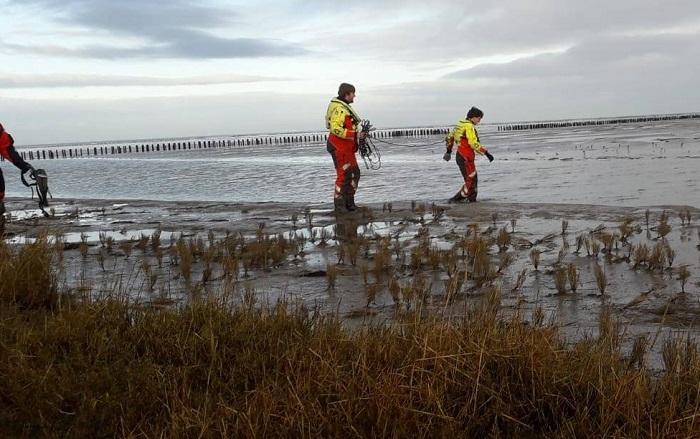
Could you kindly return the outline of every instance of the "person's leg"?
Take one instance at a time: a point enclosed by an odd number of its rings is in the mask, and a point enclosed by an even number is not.
[[[466,185],[467,177],[466,161],[461,154],[457,153],[456,156],[456,162],[459,169],[461,173]],[[456,203],[460,202],[466,198],[465,186],[463,185],[460,190],[448,201],[452,203]]]
[[[351,157],[354,157],[354,152],[348,153],[345,148],[336,146],[329,142],[327,148],[333,159],[336,171],[336,175],[334,197],[334,209],[343,211],[347,209],[346,201],[351,189],[352,185]]]
[[[336,147],[329,141],[327,141],[327,150],[331,156],[333,161],[334,168],[336,171],[336,178],[334,186],[334,206],[336,210],[339,208],[339,203],[338,205],[340,190],[339,181],[343,180],[342,179],[342,171],[338,164],[337,151]]]
[[[478,174],[474,171],[473,183],[467,198],[468,198],[470,202],[476,202],[477,200],[478,184]]]
[[[0,216],[2,216],[5,212],[4,200],[5,196],[5,185],[2,171],[0,168]]]
[[[359,183],[360,177],[361,176],[360,169],[354,152],[351,157],[350,178],[350,185],[349,190],[346,196],[346,206],[348,210],[352,211],[357,209],[354,199]]]
[[[465,168],[467,174],[465,180],[465,195],[467,199],[471,202],[475,202],[477,195],[477,184],[478,182],[476,169],[475,165],[475,161],[467,159]]]

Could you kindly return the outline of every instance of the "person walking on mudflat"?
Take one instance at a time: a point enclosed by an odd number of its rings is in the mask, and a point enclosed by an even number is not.
[[[352,84],[343,83],[339,85],[338,96],[330,101],[326,114],[326,127],[329,131],[327,146],[327,150],[332,157],[336,173],[334,196],[334,207],[336,212],[353,211],[357,209],[354,199],[360,177],[360,171],[355,154],[358,149],[358,140],[365,137],[366,133],[357,131],[361,120],[350,104],[354,103],[355,93],[355,88]]]
[[[14,147],[14,140],[10,134],[6,132],[2,124],[0,124],[0,154],[3,158],[16,166],[23,174],[28,171],[35,172],[34,168],[21,157]],[[5,193],[5,184],[2,171],[0,168],[0,218],[5,212],[5,207],[4,203]]]
[[[460,120],[446,138],[446,151],[443,158],[446,162],[451,159],[452,150],[456,140],[459,142],[456,160],[457,164],[464,179],[464,186],[448,201],[451,203],[457,203],[467,199],[470,202],[476,202],[478,180],[475,162],[475,153],[486,156],[491,163],[494,158],[483,145],[481,145],[476,127],[481,121],[484,115],[482,111],[475,107],[473,107],[468,111],[466,119]]]

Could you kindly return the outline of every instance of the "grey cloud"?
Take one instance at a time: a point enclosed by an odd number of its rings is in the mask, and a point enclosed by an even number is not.
[[[178,78],[166,77],[107,75],[22,75],[0,76],[0,87],[6,89],[50,88],[69,87],[112,87],[135,86],[181,86],[247,83],[295,80],[291,78],[240,75],[227,75],[182,77]]]
[[[232,38],[215,35],[233,28],[237,18],[231,11],[187,0],[149,1],[122,0],[118,2],[105,0],[90,1],[86,0],[32,0],[31,2],[55,13],[58,22],[69,25],[77,25],[89,30],[132,39],[140,42],[129,46],[89,45],[76,49],[63,46],[49,47],[22,45],[7,45],[8,47],[26,52],[67,56],[110,59],[125,58],[184,58],[197,59],[274,57],[306,55],[307,50],[298,45],[269,39],[245,38]]]
[[[700,53],[699,34],[689,34],[687,35],[663,35],[634,37],[616,36],[605,36],[589,38],[562,53],[546,54],[523,58],[509,63],[495,64],[484,64],[468,69],[460,70],[447,75],[447,79],[480,78],[521,80],[526,78],[579,77],[585,76],[603,78],[612,74],[622,74],[626,69],[630,73],[647,71],[651,69],[667,69],[671,78],[680,64],[694,63]]]
[[[370,32],[353,32],[354,26],[349,26],[345,33],[349,49],[381,55],[392,60],[409,60],[417,65],[438,61],[448,65],[463,63],[469,59],[497,54],[515,54],[525,52],[538,52],[543,49],[572,45],[588,38],[615,34],[627,31],[650,32],[679,25],[700,26],[700,2],[692,0],[671,0],[662,4],[652,0],[592,0],[588,2],[574,2],[555,0],[528,1],[514,0],[487,2],[448,0],[432,3],[417,1],[386,0],[376,5],[368,0],[358,0],[352,3],[359,16],[358,26],[368,23],[378,25]],[[322,14],[333,15],[330,4],[323,8],[319,0],[314,0]],[[386,20],[393,14],[402,18],[396,21]],[[411,16],[411,10],[420,12]]]

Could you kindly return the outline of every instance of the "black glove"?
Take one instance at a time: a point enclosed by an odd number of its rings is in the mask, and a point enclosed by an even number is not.
[[[35,179],[35,177],[36,171],[34,167],[28,163],[25,162],[26,164],[21,172],[22,175],[26,174],[30,176],[31,178]]]
[[[493,155],[488,152],[485,153],[485,154],[489,161],[490,162],[492,162],[494,159]]]
[[[451,151],[446,151],[444,155],[443,156],[443,160],[448,161],[450,161],[451,157]]]

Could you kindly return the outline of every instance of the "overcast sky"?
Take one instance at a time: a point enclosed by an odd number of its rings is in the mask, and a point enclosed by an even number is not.
[[[407,0],[334,2],[317,0],[283,1],[161,0],[0,0],[0,120],[20,144],[308,130],[322,130],[325,108],[340,82],[352,82],[357,88],[356,110],[379,127],[453,124],[473,104],[485,110],[487,122],[700,111],[700,0],[621,0],[417,1]]]

